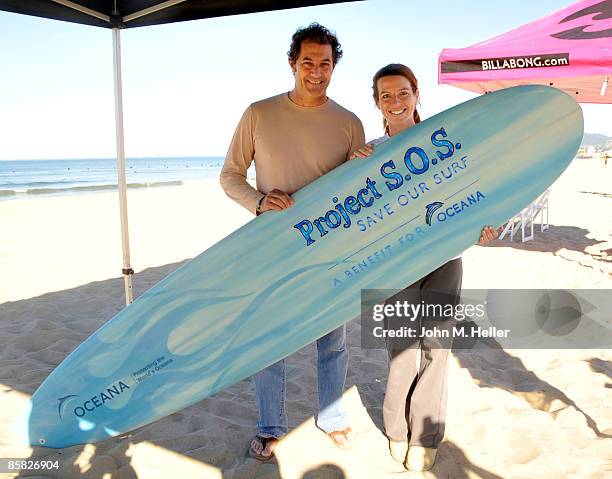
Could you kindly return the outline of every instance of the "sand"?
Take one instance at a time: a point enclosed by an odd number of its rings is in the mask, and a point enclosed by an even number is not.
[[[118,205],[115,193],[0,201],[0,458],[14,457],[58,459],[59,470],[22,473],[16,477],[91,478],[111,479],[132,478],[385,478],[408,477],[447,478],[612,478],[612,353],[608,350],[477,350],[456,352],[451,358],[447,431],[435,467],[427,473],[407,473],[390,458],[382,431],[382,402],[388,368],[384,351],[360,349],[360,323],[349,322],[350,365],[345,398],[354,432],[351,451],[338,451],[315,426],[316,374],[312,344],[288,358],[288,411],[291,431],[278,446],[276,463],[262,464],[247,457],[248,442],[255,432],[257,415],[252,384],[247,379],[208,399],[123,437],[57,451],[19,445],[11,424],[46,375],[82,341],[123,307]],[[595,160],[575,160],[553,187],[550,202],[550,228],[542,233],[536,225],[535,240],[525,243],[504,239],[483,247],[473,246],[464,255],[464,288],[577,288],[612,289],[612,167]],[[130,223],[135,295],[142,293],[180,265],[248,221],[250,214],[227,199],[214,181],[129,192]]]

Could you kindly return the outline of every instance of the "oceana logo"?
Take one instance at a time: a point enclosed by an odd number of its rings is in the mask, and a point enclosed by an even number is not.
[[[442,207],[446,205],[441,202],[435,202],[431,203],[426,206],[426,223],[431,227],[434,217],[439,222],[443,222],[453,217],[462,213],[466,210],[473,206],[475,206],[481,201],[486,198],[484,194],[478,190],[477,191],[452,204],[446,208]]]
[[[130,387],[128,385],[121,381],[112,385],[105,390],[99,393],[77,406],[72,410],[77,417],[84,417],[88,412],[92,412],[97,408],[102,406],[107,402],[120,395]],[[59,399],[60,403],[58,409],[60,420],[62,418],[66,403],[79,396],[74,395],[70,395]]]

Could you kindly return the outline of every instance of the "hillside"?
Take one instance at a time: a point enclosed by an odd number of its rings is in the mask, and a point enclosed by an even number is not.
[[[602,134],[596,133],[585,133],[582,141],[581,146],[602,146],[607,144],[611,144],[608,146],[612,146],[612,138]]]

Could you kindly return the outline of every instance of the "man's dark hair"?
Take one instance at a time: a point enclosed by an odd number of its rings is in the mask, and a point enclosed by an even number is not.
[[[333,33],[325,27],[315,22],[310,24],[309,26],[300,28],[293,34],[290,49],[287,53],[291,63],[295,63],[299,57],[301,46],[304,41],[308,41],[315,42],[321,45],[330,45],[332,49],[332,53],[333,65],[335,66],[342,56],[341,46],[335,34]]]

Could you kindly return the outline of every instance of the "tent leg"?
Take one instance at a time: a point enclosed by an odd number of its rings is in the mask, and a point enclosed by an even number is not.
[[[127,192],[125,166],[124,133],[123,126],[122,83],[121,68],[120,31],[117,27],[112,29],[113,41],[115,108],[116,130],[117,158],[118,186],[119,193],[121,228],[123,259],[123,266],[122,271],[124,279],[126,305],[132,304],[133,299],[132,284],[133,270],[130,265],[130,256],[129,235],[127,205]]]

